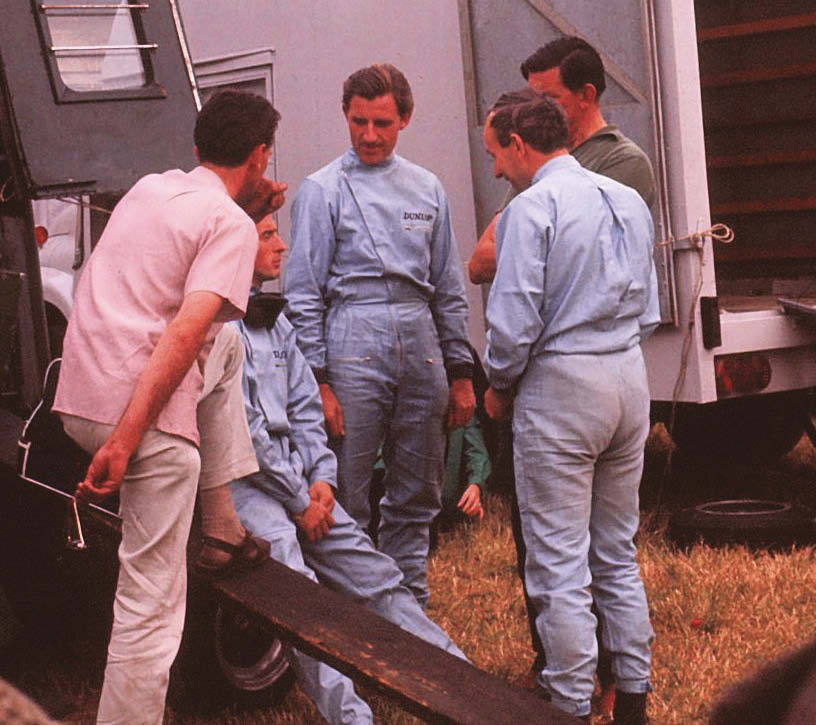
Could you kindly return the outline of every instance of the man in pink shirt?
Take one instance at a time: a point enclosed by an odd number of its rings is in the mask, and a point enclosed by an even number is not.
[[[257,248],[257,233],[247,211],[263,214],[282,206],[285,187],[263,179],[279,115],[266,99],[234,90],[216,94],[201,110],[194,129],[199,166],[189,173],[177,169],[141,178],[117,205],[78,285],[64,343],[63,361],[54,409],[61,414],[67,433],[94,456],[85,478],[77,487],[76,497],[95,502],[119,490],[122,538],[113,627],[98,717],[100,723],[161,723],[169,670],[178,648],[184,619],[186,587],[186,546],[197,488],[201,486],[202,526],[205,536],[204,564],[214,570],[226,562],[249,565],[266,557],[261,542],[244,531],[234,514],[227,484],[258,469],[245,419],[241,390],[242,344],[224,322],[244,316]]]

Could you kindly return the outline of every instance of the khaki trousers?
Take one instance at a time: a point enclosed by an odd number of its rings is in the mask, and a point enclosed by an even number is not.
[[[97,723],[161,724],[170,668],[176,655],[183,630],[186,598],[186,550],[197,487],[213,488],[259,470],[246,421],[241,384],[243,346],[235,329],[228,324],[218,333],[204,369],[205,385],[196,413],[201,440],[200,451],[190,440],[149,429],[131,460],[120,491],[120,514],[123,524],[119,554],[120,570],[114,606],[114,620]],[[69,415],[62,415],[65,431],[86,450],[93,454],[108,438],[114,427]]]

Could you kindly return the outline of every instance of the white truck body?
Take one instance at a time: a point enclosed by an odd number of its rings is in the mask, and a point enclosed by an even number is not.
[[[679,240],[734,215],[711,214],[704,108],[698,53],[698,28],[694,0],[609,0],[603,4],[588,0],[418,0],[408,4],[392,0],[311,0],[304,6],[273,0],[246,0],[239,5],[205,0],[181,0],[182,13],[200,85],[265,77],[261,84],[284,114],[276,161],[277,177],[289,181],[292,194],[304,177],[341,153],[348,143],[339,103],[341,82],[353,69],[386,59],[402,68],[413,85],[417,105],[411,125],[402,133],[397,151],[437,172],[450,196],[461,258],[467,261],[476,239],[503,195],[506,185],[493,179],[480,142],[486,107],[504,90],[524,85],[517,67],[535,48],[562,34],[579,33],[597,47],[606,63],[609,86],[601,102],[605,117],[641,145],[653,160],[661,196],[655,212],[658,241]],[[772,295],[797,291],[796,283],[784,278],[764,280],[773,289],[763,298],[724,294],[718,287],[713,240],[705,236],[701,255],[688,241],[661,248],[656,256],[661,277],[662,325],[645,347],[653,400],[705,403],[716,401],[715,356],[762,351],[773,371],[763,393],[806,389],[816,385],[816,328],[782,312]],[[720,344],[706,348],[698,301],[693,305],[694,325],[687,325],[700,273],[699,297],[717,298]],[[483,294],[470,286],[471,334],[476,349],[484,348]],[[747,37],[780,20],[762,19],[759,9],[753,31],[739,18],[723,18],[719,25]],[[787,1],[770,8],[765,15],[801,18],[809,8]],[[717,21],[718,3],[698,1],[698,6]],[[737,232],[733,248],[745,244],[744,224]],[[288,234],[288,215],[283,212],[280,227]],[[685,359],[682,350],[686,334],[691,340]]]
[[[501,92],[524,85],[518,66],[536,47],[564,34],[581,34],[599,50],[607,68],[608,86],[601,103],[606,120],[617,124],[652,157],[660,195],[654,209],[663,324],[644,346],[653,402],[705,404],[727,397],[800,391],[802,401],[816,384],[816,326],[781,310],[775,295],[816,297],[816,145],[812,138],[801,154],[810,166],[803,166],[789,151],[766,173],[761,154],[733,154],[735,168],[722,148],[706,153],[712,134],[729,135],[731,120],[706,123],[707,104],[724,113],[745,114],[745,98],[728,99],[734,84],[760,105],[786,104],[765,90],[775,77],[739,64],[760,65],[768,43],[786,43],[789,35],[811,33],[816,43],[815,0],[759,0],[742,8],[706,0],[548,0],[422,0],[310,0],[305,5],[273,0],[243,0],[240,4],[202,0],[178,0],[196,75],[203,97],[219,87],[236,86],[264,94],[284,113],[271,173],[290,184],[290,200],[304,177],[342,153],[349,143],[340,107],[341,82],[355,69],[379,60],[396,63],[412,82],[416,104],[412,122],[401,135],[397,152],[437,172],[449,196],[461,260],[467,263],[478,235],[505,196],[506,183],[493,178],[481,139],[486,110]],[[718,392],[716,368],[723,356],[759,352],[771,372],[760,390]],[[768,200],[768,207],[784,207],[770,223],[762,207],[762,189],[754,199],[728,198],[743,193],[752,170],[770,178],[805,184]],[[485,347],[484,304],[487,290],[467,284],[471,315],[469,331],[477,351]],[[701,237],[701,248],[687,238],[720,222],[735,225],[736,237],[727,251],[709,236]],[[750,119],[735,134],[769,133],[769,121]],[[783,248],[789,220],[800,244],[788,259]],[[753,223],[776,224],[776,234],[752,241]],[[816,102],[806,99],[802,119],[816,121]],[[726,43],[758,42],[756,51],[748,44],[736,57]],[[782,67],[777,75],[786,81],[805,71]],[[701,79],[701,65],[721,62],[725,64]],[[279,215],[282,233],[289,238],[288,210]],[[701,315],[701,299],[710,303],[706,320]],[[803,81],[813,97],[813,73]],[[779,260],[768,248],[783,247]],[[725,99],[712,94],[724,87]],[[712,174],[718,187],[710,194]],[[716,339],[706,341],[705,327]]]

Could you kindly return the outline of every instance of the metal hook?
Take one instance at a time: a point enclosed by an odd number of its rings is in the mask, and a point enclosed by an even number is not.
[[[9,176],[3,183],[0,189],[0,202],[4,203],[13,199],[16,193],[16,189],[12,188],[11,192],[7,194],[6,191],[7,188],[12,181],[13,176]]]
[[[79,551],[87,549],[77,506],[76,497],[71,498],[72,505],[73,523],[75,524],[76,536],[73,535],[71,517],[71,511],[68,515],[67,535],[66,546],[70,549]]]

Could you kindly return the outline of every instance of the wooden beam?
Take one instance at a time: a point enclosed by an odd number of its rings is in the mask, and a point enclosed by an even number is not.
[[[811,163],[816,161],[816,148],[789,152],[769,152],[753,154],[723,155],[708,157],[707,162],[708,168],[741,168],[745,167]]]
[[[816,110],[802,109],[797,109],[793,112],[789,112],[790,109],[785,109],[786,115],[781,118],[776,117],[744,118],[742,114],[733,113],[713,119],[704,115],[703,122],[706,129],[743,128],[777,126],[781,127],[780,133],[784,133],[784,125],[789,124],[816,122]]]
[[[468,723],[488,725],[517,725],[530,722],[570,725],[580,722],[536,695],[512,686],[500,678],[482,671],[405,631],[344,596],[314,582],[271,558],[257,569],[212,585],[218,593],[238,604],[261,622],[271,626],[274,634],[305,653],[329,664],[356,681],[364,682],[386,692],[408,710],[430,723]]]
[[[698,30],[698,41],[705,42],[722,39],[784,31],[816,26],[816,12],[803,14],[779,17],[734,24],[708,27]]]
[[[816,62],[786,65],[767,68],[760,68],[705,75],[701,76],[701,86],[705,88],[737,85],[812,76],[816,73]]]
[[[770,245],[761,245],[739,246],[739,235],[732,245],[717,245],[714,249],[714,255],[717,263],[742,262],[769,262],[787,260],[813,260],[815,240],[814,244],[806,245],[800,244],[792,245],[786,244],[778,246]]]
[[[802,198],[794,197],[774,199],[750,200],[715,204],[711,206],[711,216],[726,216],[735,215],[758,214],[773,212],[787,212],[810,211],[816,210],[816,197]]]

